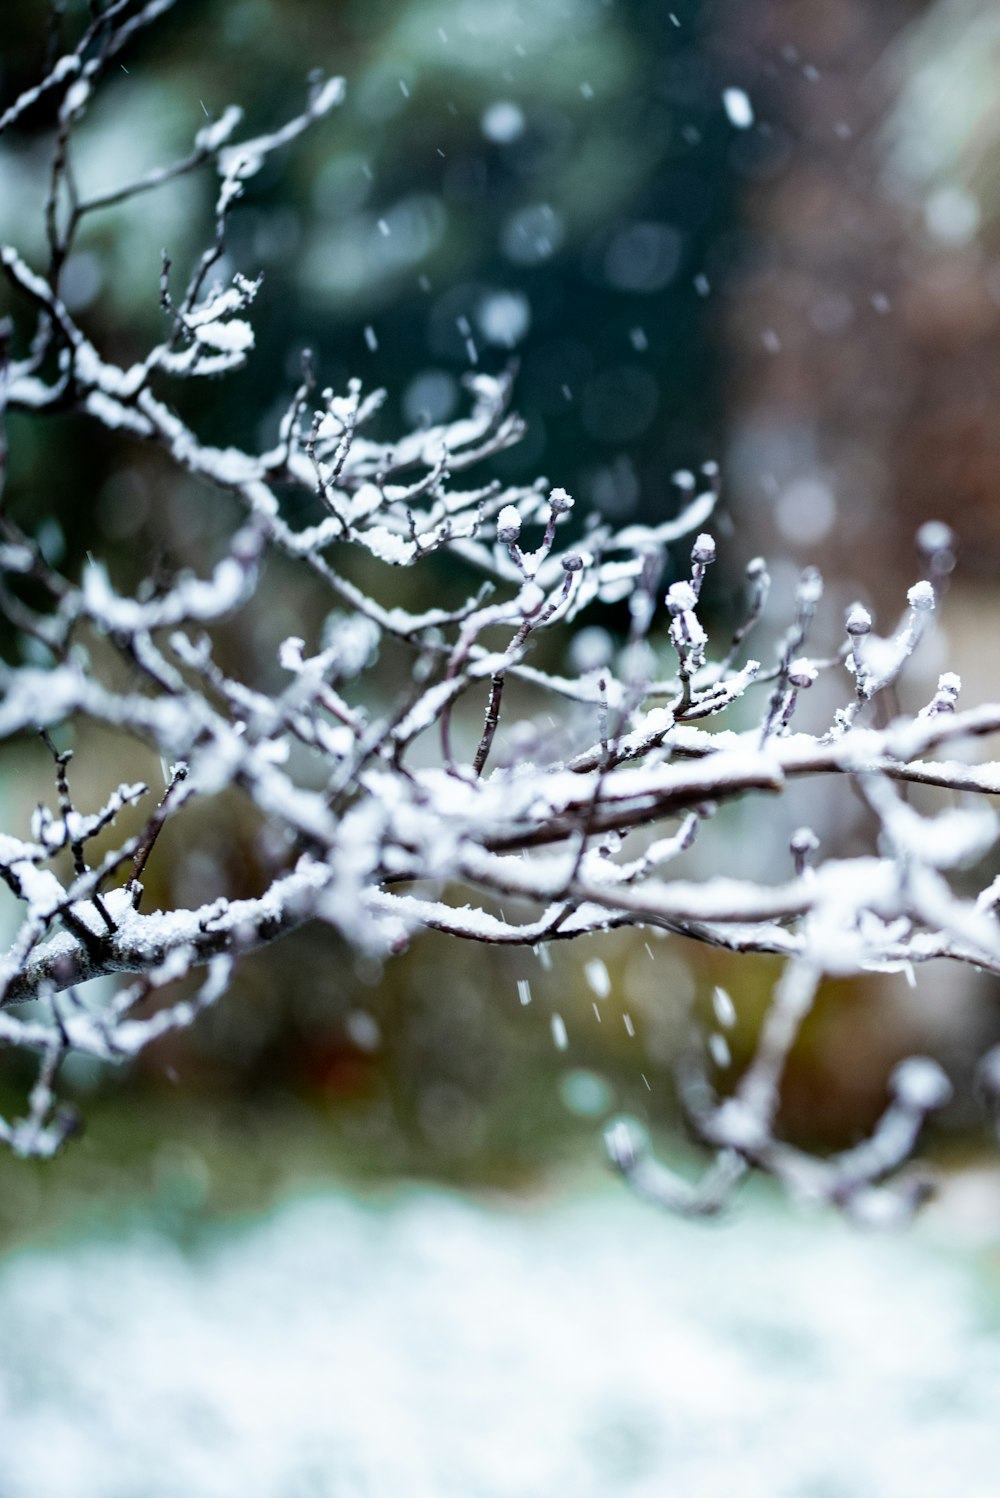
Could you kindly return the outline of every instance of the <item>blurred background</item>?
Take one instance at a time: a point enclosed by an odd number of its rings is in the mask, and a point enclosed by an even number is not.
[[[185,152],[206,117],[243,103],[247,133],[275,126],[300,106],[310,68],[347,78],[346,103],[254,177],[233,220],[222,275],[265,273],[254,316],[258,350],[243,373],[177,394],[205,439],[268,446],[311,348],[322,384],[343,388],[350,374],[389,391],[384,429],[401,431],[457,413],[469,370],[513,370],[528,437],[490,466],[496,477],[529,481],[541,473],[614,520],[664,518],[680,505],[674,472],[717,459],[724,474],[719,563],[709,600],[721,639],[739,616],[742,568],[758,552],[773,564],[772,640],[784,625],[800,567],[816,562],[827,580],[816,639],[835,649],[846,604],[861,597],[890,629],[919,566],[912,538],[922,520],[947,519],[961,547],[943,627],[926,648],[904,705],[918,706],[945,665],[963,672],[967,702],[996,691],[989,643],[998,621],[1000,402],[1000,16],[979,0],[336,0],[184,0],[128,52],[79,134],[76,164],[83,189],[107,188]],[[683,1159],[672,1076],[678,1053],[703,1044],[717,985],[732,993],[739,1016],[728,1054],[710,1063],[724,1088],[747,1059],[777,971],[768,959],[739,960],[647,933],[621,933],[541,954],[463,949],[431,933],[385,969],[353,957],[329,931],[306,932],[245,962],[233,993],[191,1033],[159,1044],[126,1075],[66,1068],[89,1128],[55,1168],[0,1163],[0,1241],[11,1244],[142,1194],[177,1228],[257,1208],[296,1181],[429,1179],[478,1188],[529,1189],[598,1156],[601,1125],[622,1110],[643,1119]],[[1000,1032],[994,979],[932,971],[911,992],[901,978],[827,984],[793,1059],[781,1121],[790,1138],[823,1149],[856,1140],[883,1108],[889,1068],[914,1049],[939,1055],[960,1088],[932,1143],[940,1159],[968,1160],[988,1142],[970,1087],[973,1061]],[[88,548],[109,557],[121,588],[158,566],[203,565],[235,522],[232,510],[141,450],[70,418],[41,426],[12,417],[9,501],[20,521],[72,572]],[[210,234],[213,180],[203,173],[90,218],[64,274],[65,299],[97,345],[126,366],[158,336],[160,251],[167,248],[180,281]],[[720,817],[700,866],[770,879],[787,873],[790,830],[809,820],[837,851],[863,846],[871,833],[848,790]],[[261,828],[233,803],[164,838],[149,879],[150,900],[200,901],[257,888]],[[0,147],[2,234],[40,262],[51,121],[40,107]],[[325,610],[274,563],[266,609],[225,638],[229,668],[265,675],[284,636],[319,629]],[[24,0],[0,10],[0,86],[7,101],[40,76],[48,7]],[[1,825],[17,832],[51,784],[45,753],[26,744],[7,751],[0,770]],[[159,774],[91,733],[78,741],[73,780],[81,803],[96,802],[118,778]],[[7,1069],[0,1104],[15,1111],[29,1077]],[[427,580],[396,573],[396,599],[410,604]],[[372,676],[372,693],[392,691],[391,653]]]

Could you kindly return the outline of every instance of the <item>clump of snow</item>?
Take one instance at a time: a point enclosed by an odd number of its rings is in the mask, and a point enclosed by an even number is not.
[[[414,542],[395,533],[384,526],[371,526],[357,533],[357,540],[378,559],[394,565],[405,565],[413,561],[416,551]]]
[[[898,1064],[893,1071],[889,1085],[901,1105],[922,1113],[941,1108],[949,1101],[952,1094],[952,1086],[940,1064],[928,1057],[910,1057]]]
[[[697,606],[697,597],[690,583],[686,581],[681,581],[673,584],[669,587],[666,597],[667,606],[672,611],[691,611]]]
[[[923,612],[932,611],[935,606],[935,598],[933,586],[927,581],[921,581],[914,585],[908,590],[907,597],[908,602],[913,609]]]
[[[504,544],[511,544],[517,540],[521,531],[522,519],[520,512],[516,506],[509,504],[502,507],[497,517],[497,539]]]
[[[198,325],[194,330],[196,341],[207,346],[224,352],[245,353],[254,346],[254,335],[252,326],[246,321],[235,318],[225,322],[214,321]]]
[[[524,584],[518,595],[518,605],[524,616],[529,617],[537,613],[544,602],[544,592],[535,581],[529,581]]]
[[[86,106],[92,93],[92,86],[88,78],[82,77],[75,80],[66,91],[60,113],[62,118],[66,119],[80,114]]]

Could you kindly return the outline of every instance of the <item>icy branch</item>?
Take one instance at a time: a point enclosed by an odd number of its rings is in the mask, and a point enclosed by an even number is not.
[[[996,856],[998,824],[983,798],[1000,794],[1000,763],[973,754],[980,741],[1000,732],[1000,704],[958,709],[959,679],[947,671],[921,712],[892,720],[893,688],[933,624],[955,556],[946,526],[921,529],[924,574],[908,592],[898,627],[880,639],[870,609],[851,608],[843,635],[814,647],[822,580],[807,568],[772,660],[743,655],[769,594],[764,561],[750,558],[739,625],[719,641],[706,602],[721,484],[716,466],[678,476],[680,507],[623,529],[580,516],[569,493],[546,482],[506,486],[489,475],[489,461],[522,436],[509,375],[473,374],[460,415],[428,429],[387,436],[383,391],[323,386],[311,354],[288,389],[275,377],[279,441],[265,452],[205,440],[195,402],[174,400],[180,381],[227,374],[254,357],[253,321],[262,282],[251,264],[214,281],[232,220],[265,160],[328,116],[344,94],[341,80],[314,81],[304,108],[272,130],[240,142],[237,106],[199,128],[187,156],[81,200],[74,187],[72,151],[111,59],[167,6],[113,0],[39,81],[0,113],[13,142],[35,108],[54,114],[43,266],[13,240],[0,248],[15,315],[0,336],[0,432],[7,409],[38,423],[67,416],[122,443],[150,445],[183,484],[240,516],[197,565],[128,584],[105,555],[54,566],[30,531],[43,496],[14,494],[0,504],[0,602],[12,648],[0,664],[0,742],[23,738],[51,762],[55,799],[0,833],[0,872],[18,912],[0,966],[0,1044],[34,1054],[40,1071],[22,1119],[0,1122],[0,1136],[17,1154],[51,1155],[74,1131],[57,1098],[59,1066],[69,1053],[125,1062],[232,991],[241,956],[310,922],[332,927],[348,945],[386,961],[424,927],[483,945],[536,945],[625,926],[653,926],[733,952],[776,952],[786,963],[744,1074],[719,1096],[705,1066],[689,1063],[680,1081],[690,1125],[712,1157],[702,1181],[688,1184],[660,1166],[624,1120],[607,1139],[614,1165],[647,1197],[693,1215],[720,1211],[750,1169],[769,1172],[796,1193],[872,1219],[904,1215],[922,1196],[922,1183],[900,1175],[927,1115],[946,1101],[947,1081],[921,1057],[893,1074],[887,1108],[870,1138],[838,1157],[817,1161],[779,1138],[784,1070],[804,1019],[829,977],[898,971],[941,957],[1000,973],[997,880],[975,873]],[[159,281],[165,332],[120,365],[66,305],[60,275],[82,219],[203,170],[216,196],[202,251],[176,282],[168,246]],[[869,847],[849,858],[801,827],[754,879],[729,874],[727,805],[783,796],[793,781],[861,794],[875,830]],[[144,908],[175,817],[193,829],[221,796],[238,806],[256,850],[256,893],[224,887],[197,907],[165,895],[165,909]],[[117,738],[123,756],[154,753],[165,767],[158,799],[133,773],[109,774],[94,806],[78,806],[66,742],[88,723]],[[267,568],[278,563],[298,578],[299,615],[280,644],[258,627],[269,606]],[[907,786],[942,787],[964,800],[929,816],[903,798]],[[824,675],[840,685],[842,705],[826,722],[812,686]],[[606,626],[596,654],[581,649],[592,626]],[[1000,1096],[988,1056],[982,1086]],[[244,644],[269,637],[269,660]]]

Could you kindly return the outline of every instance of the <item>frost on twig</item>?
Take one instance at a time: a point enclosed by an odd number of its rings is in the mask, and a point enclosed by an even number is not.
[[[806,570],[773,660],[744,653],[768,599],[765,563],[750,560],[742,622],[717,642],[702,594],[717,549],[709,527],[720,496],[717,469],[679,476],[680,512],[622,529],[581,517],[563,488],[495,482],[483,466],[522,435],[508,375],[472,374],[459,418],[387,439],[381,390],[325,387],[310,355],[297,388],[275,392],[284,410],[274,445],[261,452],[207,442],[172,398],[180,382],[228,373],[253,357],[255,301],[267,293],[251,264],[214,281],[231,219],[266,158],[318,123],[341,98],[341,83],[314,81],[304,109],[274,131],[240,142],[237,108],[198,128],[186,158],[82,200],[73,187],[73,146],[110,60],[166,6],[115,0],[0,119],[12,139],[36,107],[55,113],[45,264],[10,241],[0,251],[16,316],[0,335],[0,437],[7,411],[41,422],[59,413],[156,450],[184,481],[240,513],[225,544],[201,566],[129,586],[101,556],[59,570],[26,528],[34,497],[0,496],[0,607],[9,627],[0,672],[0,740],[44,737],[54,764],[55,804],[0,834],[0,872],[18,912],[0,968],[0,1043],[38,1056],[39,1074],[23,1119],[0,1121],[0,1136],[19,1154],[50,1155],[74,1128],[57,1099],[59,1065],[72,1052],[109,1062],[128,1059],[223,996],[240,956],[314,921],[334,928],[351,946],[384,960],[424,927],[483,945],[535,945],[623,926],[658,927],[734,952],[778,953],[786,962],[748,1067],[724,1097],[693,1062],[681,1081],[689,1124],[714,1158],[700,1186],[679,1182],[623,1121],[608,1135],[612,1160],[643,1194],[687,1213],[717,1212],[751,1168],[866,1219],[901,1215],[922,1198],[922,1184],[900,1175],[926,1115],[946,1100],[946,1080],[919,1057],[895,1074],[888,1108],[870,1138],[839,1157],[816,1161],[778,1137],[784,1064],[825,978],[902,970],[942,957],[1000,974],[997,881],[973,888],[998,839],[983,797],[1000,793],[1000,765],[969,760],[969,745],[1000,730],[1000,705],[959,709],[959,679],[949,672],[914,717],[894,717],[892,689],[933,621],[955,559],[946,526],[922,528],[924,575],[910,590],[900,624],[883,640],[868,609],[850,610],[844,635],[814,654],[822,580]],[[179,279],[168,248],[159,278],[163,336],[126,367],[100,347],[61,296],[62,271],[82,220],[196,170],[215,174],[215,209],[203,252]],[[724,804],[840,777],[861,790],[877,833],[868,850],[851,858],[824,852],[810,827],[799,828],[774,877],[735,878],[703,825]],[[153,909],[142,886],[161,855],[160,832],[182,812],[192,820],[222,794],[239,798],[268,837],[256,893],[219,889],[206,904]],[[167,786],[158,798],[136,781],[108,788],[97,809],[76,805],[65,743],[89,723],[162,758]],[[251,632],[266,569],[278,559],[320,603],[265,661],[234,663],[232,636]],[[581,626],[628,617],[622,649],[566,667]],[[908,785],[942,787],[964,800],[930,817],[904,798]],[[399,569],[426,580],[423,606],[400,602]],[[843,704],[830,714],[812,685],[825,676]],[[525,720],[524,702],[544,703],[554,731]],[[986,1058],[982,1090],[995,1106],[997,1062]],[[445,574],[461,591],[440,596]]]

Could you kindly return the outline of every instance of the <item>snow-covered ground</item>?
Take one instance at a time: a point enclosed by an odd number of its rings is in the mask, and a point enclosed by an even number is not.
[[[22,1252],[0,1264],[0,1498],[733,1498],[994,1498],[1000,1490],[1000,1303],[996,1254],[925,1227],[890,1237],[870,1236],[757,1199],[722,1226],[696,1226],[660,1216],[611,1183],[602,1189],[530,1202],[485,1203],[433,1190],[404,1190],[364,1199],[335,1193],[288,1199],[267,1217],[212,1232],[187,1250],[151,1228]]]

